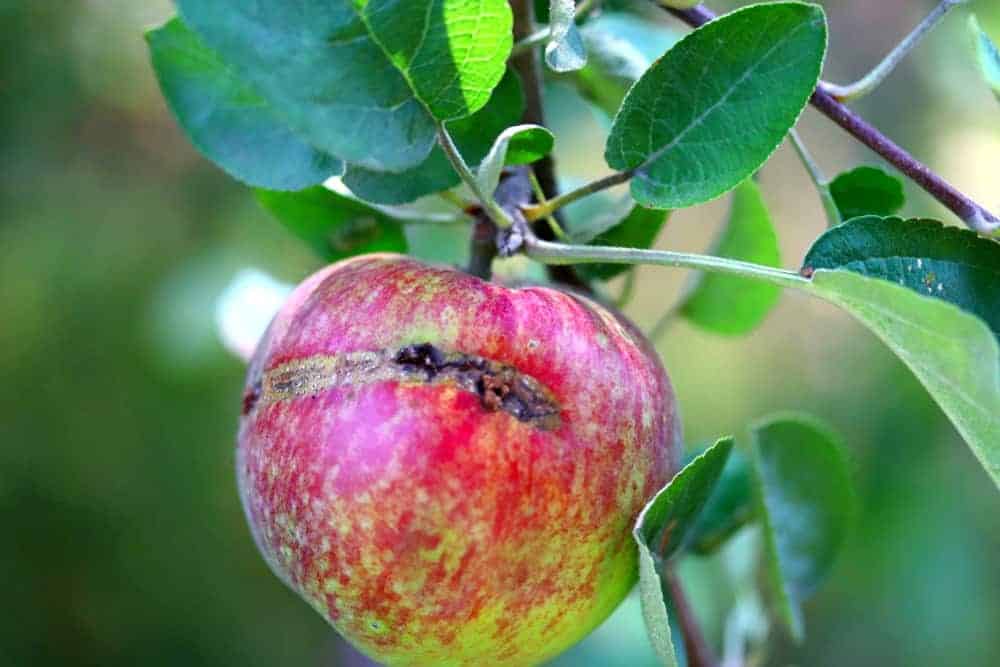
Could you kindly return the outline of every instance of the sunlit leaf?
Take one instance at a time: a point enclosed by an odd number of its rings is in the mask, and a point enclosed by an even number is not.
[[[285,118],[291,127],[311,144],[346,161],[376,169],[401,170],[424,161],[435,140],[435,121],[469,116],[484,105],[503,74],[512,41],[510,8],[505,0],[304,0],[295,3],[280,0],[177,0],[181,15],[209,46]]]
[[[420,197],[452,188],[460,184],[460,179],[440,147],[435,145],[428,157],[417,166],[398,172],[379,171],[348,163],[343,180],[353,193],[364,200],[381,204],[398,204],[414,201]],[[466,161],[473,166],[478,165],[490,149],[495,138],[505,129],[517,123],[523,114],[524,98],[518,76],[509,70],[485,106],[471,116],[447,123],[448,130]]]

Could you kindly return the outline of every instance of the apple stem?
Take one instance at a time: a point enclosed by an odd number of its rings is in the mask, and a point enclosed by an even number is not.
[[[684,642],[688,667],[718,667],[718,661],[712,649],[707,642],[692,608],[686,596],[679,578],[673,568],[666,567],[663,572],[665,581],[671,598]]]

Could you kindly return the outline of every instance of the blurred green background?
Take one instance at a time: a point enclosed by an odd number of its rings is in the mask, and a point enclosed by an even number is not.
[[[236,495],[231,456],[244,367],[222,349],[214,332],[214,299],[239,268],[254,266],[292,283],[319,266],[317,260],[255,204],[246,191],[198,156],[168,115],[146,60],[142,31],[172,13],[168,2],[123,0],[0,1],[4,44],[0,67],[0,479],[2,622],[0,626],[0,665],[356,665],[324,621],[283,587],[255,552]],[[809,409],[842,431],[852,454],[863,512],[828,584],[806,605],[808,641],[800,649],[778,641],[768,665],[1000,665],[1000,496],[918,382],[870,334],[829,307],[789,293],[763,327],[745,339],[719,339],[678,322],[659,346],[680,395],[688,438],[692,444],[744,428],[749,421],[777,409]],[[962,9],[879,92],[857,105],[869,118],[987,206],[1000,207],[1000,108],[977,76]],[[844,82],[874,62],[935,3],[928,0],[827,0],[832,38],[826,78]],[[761,180],[782,238],[786,266],[795,266],[823,225],[822,212],[805,175],[786,146],[763,171]],[[602,131],[566,90],[556,88],[548,111],[562,141],[557,154],[567,179],[601,172]],[[559,664],[642,665],[652,659],[631,602],[612,622]],[[805,114],[802,130],[828,173],[875,159],[811,111]],[[726,212],[723,201],[675,215],[659,243],[666,248],[705,249]],[[689,562],[683,570],[712,638],[719,639],[727,599],[716,563]],[[644,268],[630,313],[642,326],[651,324],[684,286],[684,273]],[[993,35],[1000,38],[1000,6],[989,0],[971,3]],[[910,213],[946,215],[908,184]]]

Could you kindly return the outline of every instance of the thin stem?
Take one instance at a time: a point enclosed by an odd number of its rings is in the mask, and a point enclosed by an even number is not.
[[[545,194],[533,170],[528,169],[528,177],[534,194],[538,202],[543,205],[547,203]],[[567,241],[568,237],[559,223],[555,219],[553,215],[548,215],[545,219],[555,238],[561,241]]]
[[[551,31],[549,26],[545,26],[515,43],[512,48],[511,53],[511,57],[516,57],[538,46],[547,42],[550,36]]]
[[[687,268],[718,272],[765,280],[783,287],[801,287],[810,283],[807,279],[793,272],[766,266],[724,258],[698,254],[668,251],[599,246],[560,244],[529,237],[525,241],[525,253],[530,257],[545,264],[562,265],[584,263],[602,263],[659,265],[680,268]]]
[[[717,667],[718,663],[717,658],[705,638],[692,608],[688,601],[678,576],[671,568],[664,568],[664,579],[673,603],[677,618],[683,637],[689,667]]]
[[[827,217],[829,228],[841,223],[841,215],[830,190],[829,183],[805,144],[802,140],[796,129],[792,129],[789,134],[793,147],[810,176],[816,188]]]
[[[981,233],[992,233],[1000,229],[1000,219],[979,205],[950,184],[828,93],[822,85],[811,95],[811,104],[830,119],[902,172],[955,214],[969,227]],[[683,10],[661,7],[696,29],[717,16],[702,4],[691,9]]]
[[[607,189],[628,181],[633,177],[633,171],[629,170],[615,173],[591,182],[571,191],[558,196],[545,202],[525,209],[525,217],[529,222],[543,218],[564,207],[578,200],[600,191]]]
[[[924,37],[936,27],[952,9],[960,4],[964,4],[967,0],[942,0],[929,15],[890,52],[887,56],[866,75],[853,83],[845,85],[839,85],[827,82],[821,84],[825,91],[839,101],[850,101],[863,97],[877,88],[921,41]]]
[[[462,156],[443,123],[438,123],[438,139],[443,151],[462,180],[478,199],[489,217],[498,228],[506,229],[512,226],[513,222],[507,213],[496,203],[491,194],[483,193],[474,175]]]

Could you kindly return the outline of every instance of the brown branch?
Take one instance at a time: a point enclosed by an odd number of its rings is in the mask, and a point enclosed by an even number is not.
[[[811,99],[811,104],[827,117],[911,179],[956,215],[971,228],[979,232],[990,233],[1000,229],[1000,219],[978,204],[960,191],[831,95],[821,81]],[[703,5],[684,10],[659,6],[691,26],[697,28],[716,18],[716,14]]]
[[[544,126],[543,89],[541,62],[538,56],[538,49],[532,48],[523,51],[511,59],[511,65],[520,77],[525,97],[525,111],[522,117],[522,123]],[[537,31],[534,0],[510,0],[514,21],[513,30],[515,42],[528,38]],[[554,159],[549,154],[531,166],[547,200],[557,197],[559,192]],[[572,266],[553,266],[548,268],[549,274],[554,281],[562,283],[588,294],[592,292],[588,284],[582,280]],[[538,237],[547,240],[555,240],[553,229],[542,220],[534,224],[533,231]],[[560,213],[554,215],[562,228],[566,228],[565,222]]]
[[[663,571],[664,579],[674,606],[678,623],[682,634],[689,667],[717,667],[718,662],[713,651],[706,640],[691,606],[687,599],[678,576],[670,567],[665,567]]]

